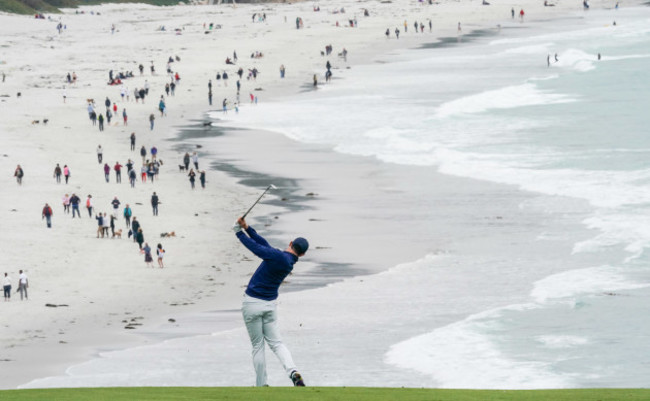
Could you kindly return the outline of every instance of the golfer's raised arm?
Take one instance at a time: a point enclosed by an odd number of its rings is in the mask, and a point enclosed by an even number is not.
[[[236,235],[242,244],[253,253],[257,256],[262,259],[272,259],[276,258],[281,257],[282,253],[281,251],[272,247],[262,238],[262,239],[266,244],[261,244],[256,241],[248,236],[242,231],[238,231]],[[251,235],[251,231],[256,237],[261,238],[250,226],[245,231]]]

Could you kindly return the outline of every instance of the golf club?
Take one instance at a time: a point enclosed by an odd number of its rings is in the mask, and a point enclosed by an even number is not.
[[[247,211],[240,217],[244,218],[248,215],[255,206],[270,189],[277,189],[276,185],[270,184],[259,197]],[[233,228],[235,228],[239,225],[236,221]]]
[[[261,199],[270,189],[277,189],[277,187],[272,184],[271,183],[254,203],[244,214],[241,218],[245,218],[250,212],[254,207]]]

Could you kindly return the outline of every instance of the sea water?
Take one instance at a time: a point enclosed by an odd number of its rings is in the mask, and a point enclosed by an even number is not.
[[[309,385],[412,386],[463,388],[647,387],[650,322],[646,319],[650,295],[648,191],[650,150],[647,110],[650,105],[650,8],[591,11],[561,21],[524,24],[509,23],[479,32],[470,42],[465,36],[382,57],[381,62],[334,73],[334,82],[297,98],[265,103],[228,115],[225,125],[273,130],[303,142],[326,144],[339,152],[374,157],[386,163],[415,165],[453,175],[517,186],[523,190],[559,197],[553,209],[562,212],[564,199],[578,199],[591,205],[583,226],[592,230],[589,238],[569,244],[574,256],[591,255],[590,260],[603,261],[587,267],[535,266],[538,279],[506,257],[474,261],[472,284],[466,271],[435,272],[445,255],[427,255],[374,276],[347,279],[323,288],[282,296],[293,314],[282,318],[283,332],[291,341],[295,359],[309,372]],[[69,369],[66,377],[37,380],[26,387],[128,385],[243,385],[252,383],[247,338],[235,312],[223,312],[227,325],[211,334],[171,339],[150,346],[105,353],[98,359]],[[481,309],[487,301],[490,274],[508,269],[521,272],[513,276],[531,291],[521,302]],[[288,385],[269,356],[271,385]]]
[[[336,151],[376,158],[387,163],[418,165],[448,174],[513,185],[527,191],[584,200],[594,208],[582,224],[595,231],[592,238],[572,244],[574,255],[590,253],[603,264],[552,274],[534,283],[528,302],[482,312],[455,323],[393,345],[386,354],[384,362],[429,376],[432,386],[465,388],[647,387],[650,368],[646,361],[650,323],[646,318],[650,291],[650,256],[646,250],[650,243],[650,129],[650,8],[591,11],[554,22],[534,23],[524,29],[512,23],[479,32],[470,43],[462,37],[431,45],[382,58],[380,63],[333,74],[344,77],[296,99],[265,105],[245,116],[230,118],[235,124],[278,131],[299,141],[331,145]],[[424,278],[427,263],[417,262]]]

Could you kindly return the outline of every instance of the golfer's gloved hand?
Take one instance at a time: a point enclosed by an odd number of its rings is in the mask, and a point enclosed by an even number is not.
[[[242,229],[241,224],[240,226],[239,222],[235,222],[232,228],[232,230],[236,233],[241,231]]]

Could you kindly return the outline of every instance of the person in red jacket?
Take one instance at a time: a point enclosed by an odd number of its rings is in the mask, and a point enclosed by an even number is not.
[[[117,183],[121,183],[121,169],[123,166],[118,162],[116,162],[115,166],[114,164],[114,169],[116,176],[116,181]]]
[[[46,203],[42,211],[42,218],[46,220],[48,229],[49,228],[51,228],[51,218],[53,214],[53,212],[50,206]]]

